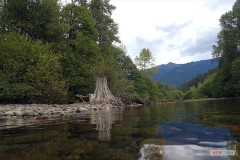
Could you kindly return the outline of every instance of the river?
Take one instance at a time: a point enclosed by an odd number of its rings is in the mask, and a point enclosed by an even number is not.
[[[240,99],[232,99],[230,100],[224,100],[182,103],[168,104],[162,104],[138,108],[112,109],[107,110],[95,111],[84,117],[74,117],[50,119],[26,119],[20,118],[0,120],[0,160],[32,160],[56,160],[61,159],[68,160],[83,159],[89,160],[93,159],[100,160],[133,160],[137,159],[142,160],[146,159],[153,160],[236,160],[240,159]]]

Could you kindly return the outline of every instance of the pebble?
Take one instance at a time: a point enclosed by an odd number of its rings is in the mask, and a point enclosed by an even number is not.
[[[14,114],[14,112],[12,111],[8,111],[4,113],[7,115],[5,116],[13,116]]]
[[[18,110],[16,110],[15,112],[14,110],[14,115],[18,117],[24,116],[23,115],[22,111]]]

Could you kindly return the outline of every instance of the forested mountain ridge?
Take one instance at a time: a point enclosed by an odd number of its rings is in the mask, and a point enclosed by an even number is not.
[[[164,83],[171,85],[176,85],[174,86],[179,87],[184,83],[190,80],[194,77],[199,74],[202,74],[208,71],[208,70],[216,68],[218,65],[218,60],[216,59],[211,59],[207,60],[204,60],[182,64],[169,63],[167,64],[157,66],[157,69],[158,71],[156,75],[151,76],[152,79],[159,82]]]

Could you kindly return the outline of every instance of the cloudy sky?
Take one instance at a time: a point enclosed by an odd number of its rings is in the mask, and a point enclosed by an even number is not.
[[[111,0],[111,4],[115,5],[118,8],[114,11],[113,18],[119,25],[119,35],[122,42],[126,47],[128,55],[130,55],[133,59],[138,55],[142,48],[148,48],[152,51],[153,55],[156,59],[155,61],[157,65],[161,64],[165,64],[169,62],[179,63],[183,63],[211,58],[212,45],[215,43],[217,35],[220,29],[219,24],[219,20],[220,16],[231,9],[235,1],[236,0]]]

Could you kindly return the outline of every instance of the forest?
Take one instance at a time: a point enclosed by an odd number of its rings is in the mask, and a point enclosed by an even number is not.
[[[218,58],[219,62],[217,69],[213,71],[209,71],[209,72],[201,76],[201,75],[197,77],[188,83],[181,87],[189,89],[187,90],[184,96],[185,99],[191,99],[207,97],[213,98],[226,97],[239,97],[240,95],[240,35],[240,0],[237,0],[233,6],[232,10],[222,15],[220,19],[220,24],[221,30],[218,34],[216,43],[217,44],[213,45],[213,50],[212,54],[213,58]]]
[[[0,103],[74,103],[77,99],[76,94],[87,95],[94,92],[96,77],[107,77],[109,87],[113,95],[121,98],[124,103],[140,103],[147,104],[157,102],[176,101],[184,99],[189,99],[207,97],[228,97],[239,96],[240,92],[240,13],[240,0],[237,0],[232,10],[226,13],[220,18],[221,30],[219,34],[217,43],[213,48],[213,58],[219,57],[219,65],[217,69],[201,77],[199,82],[191,82],[192,84],[187,84],[183,90],[180,90],[175,87],[159,83],[151,80],[149,74],[135,65],[133,61],[127,54],[126,48],[121,44],[121,40],[118,36],[118,25],[111,16],[116,7],[110,4],[110,0],[72,0],[71,3],[64,5],[57,0],[1,0],[0,6]]]
[[[111,17],[116,6],[111,5],[109,0],[75,0],[68,4],[64,5],[56,0],[4,0],[0,2],[0,103],[72,103],[76,101],[76,94],[87,95],[94,92],[96,77],[107,77],[109,87],[113,95],[121,98],[124,103],[131,103],[135,102],[147,104],[159,101],[168,101],[182,98],[183,92],[164,84],[160,84],[151,80],[147,74],[137,68],[129,56],[126,55],[126,48],[122,45],[118,35],[118,26]]]

